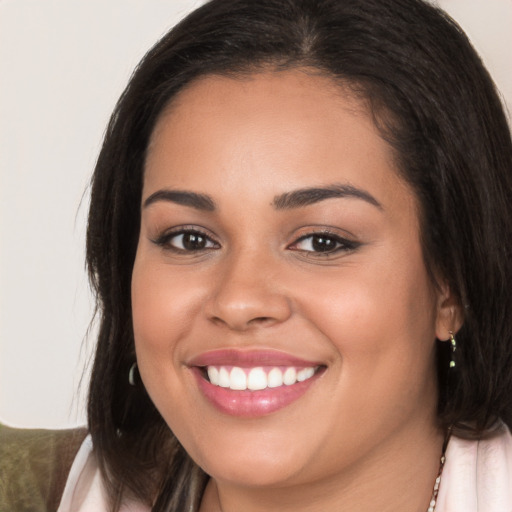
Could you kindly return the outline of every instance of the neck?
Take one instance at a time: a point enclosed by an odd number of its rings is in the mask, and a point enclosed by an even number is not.
[[[337,512],[341,510],[363,512],[426,512],[431,498],[433,486],[438,472],[444,436],[438,429],[432,428],[430,432],[412,430],[398,432],[390,438],[379,444],[378,448],[357,463],[345,468],[340,472],[308,483],[299,480],[270,488],[258,488],[236,485],[211,478],[203,498],[201,512],[235,512],[241,510],[248,512],[261,512],[271,510],[279,510],[283,512]]]

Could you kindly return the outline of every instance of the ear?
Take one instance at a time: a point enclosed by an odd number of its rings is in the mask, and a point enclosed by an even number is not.
[[[454,334],[460,329],[463,323],[463,309],[458,299],[453,294],[448,286],[443,284],[438,291],[437,298],[436,327],[436,338],[444,342],[450,338],[450,331]]]

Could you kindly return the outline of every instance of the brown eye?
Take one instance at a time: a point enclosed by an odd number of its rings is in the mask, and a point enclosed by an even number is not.
[[[295,248],[298,250],[310,252],[332,252],[336,250],[340,244],[338,240],[334,237],[329,235],[319,234],[314,234],[303,238],[295,244]]]
[[[191,232],[187,233],[184,233],[177,238],[181,237],[181,245],[183,249],[190,251],[195,251],[204,249],[207,245],[207,238],[200,234]]]
[[[180,232],[168,233],[154,241],[156,244],[173,251],[180,252],[197,252],[211,249],[218,248],[218,244],[203,233],[193,230],[181,230]]]
[[[336,249],[338,244],[336,240],[331,237],[325,236],[313,236],[311,242],[312,249],[317,252],[328,252]]]
[[[341,251],[350,251],[356,249],[360,244],[337,236],[325,233],[315,233],[302,237],[290,247],[290,249],[307,253],[322,253],[326,254],[337,253]]]

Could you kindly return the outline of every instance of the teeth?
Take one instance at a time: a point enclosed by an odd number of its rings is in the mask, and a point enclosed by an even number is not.
[[[230,376],[227,370],[223,367],[219,370],[219,379],[218,386],[226,388],[230,387]]]
[[[247,388],[251,390],[261,390],[267,388],[267,376],[263,368],[254,368],[250,370],[247,381]]]
[[[283,383],[286,385],[294,385],[297,380],[297,373],[295,369],[296,368],[291,367],[287,368],[283,376]]]
[[[247,377],[245,373],[241,368],[237,367],[233,367],[230,373],[230,388],[234,390],[243,390],[247,389]]]
[[[297,382],[301,382],[310,378],[314,375],[315,370],[312,368],[304,368],[297,373]]]
[[[268,387],[272,388],[279,387],[283,385],[283,375],[280,369],[276,368],[274,368],[269,372],[268,377]]]
[[[272,368],[268,371],[261,367],[248,368],[234,367],[222,367],[209,366],[206,368],[209,381],[214,385],[239,391],[248,390],[254,391],[261,390],[268,388],[276,388],[284,385],[290,386],[298,382],[302,382],[310,378],[315,374],[316,368],[312,367],[303,368],[298,370],[294,367],[279,368],[277,367]]]
[[[208,377],[211,383],[218,386],[219,384],[219,371],[216,367],[211,366],[207,368],[207,371]]]

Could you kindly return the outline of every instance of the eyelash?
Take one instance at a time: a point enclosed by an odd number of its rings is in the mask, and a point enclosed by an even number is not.
[[[315,257],[325,257],[342,252],[351,252],[358,248],[361,244],[358,242],[344,238],[334,233],[327,231],[316,231],[318,232],[309,233],[300,237],[299,239],[288,246],[289,249],[301,252],[310,255],[315,255]],[[318,243],[322,240],[332,242],[334,242],[334,247],[325,251],[315,251],[296,248],[300,243],[310,239],[310,244],[314,249],[315,239],[316,237]]]
[[[208,235],[202,231],[195,228],[189,228],[183,227],[176,230],[164,233],[152,242],[161,247],[167,250],[181,254],[188,254],[197,253],[219,248],[221,246]],[[205,247],[194,250],[172,246],[172,240],[180,236],[183,237],[186,235],[195,236],[204,240],[206,244],[210,244],[210,247]]]
[[[287,246],[287,249],[306,254],[310,257],[325,257],[342,252],[349,252],[357,249],[361,244],[357,242],[341,237],[337,234],[327,231],[316,231],[302,236],[291,244]],[[209,235],[202,231],[195,228],[189,228],[183,227],[176,230],[165,233],[151,242],[165,249],[180,254],[185,254],[202,253],[220,248],[220,244],[214,240]],[[205,246],[194,249],[172,246],[172,240],[186,235],[201,239]],[[310,239],[310,245],[312,249],[315,249],[315,238],[317,244],[323,241],[329,243],[334,243],[333,247],[326,250],[310,250],[297,248],[302,243]],[[183,237],[180,245],[183,245]]]

